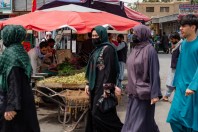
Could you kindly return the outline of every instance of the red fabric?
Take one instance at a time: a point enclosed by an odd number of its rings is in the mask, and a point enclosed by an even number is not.
[[[126,18],[125,18],[112,14],[105,12],[82,12],[62,11],[35,11],[37,12],[32,12],[27,14],[12,18],[10,18],[7,20],[3,21],[0,23],[1,27],[12,24],[21,25],[27,29],[31,30],[40,31],[50,31],[61,28],[61,27],[65,27],[69,26],[76,29],[78,34],[90,32],[95,26],[108,24],[112,26],[115,30],[122,31],[130,29],[135,26],[139,24],[140,23]]]
[[[36,0],[32,0],[32,12],[34,12],[37,8],[37,4]]]
[[[128,17],[134,20],[137,20],[142,21],[142,20],[146,22],[152,20],[150,18],[145,15],[131,9],[127,7],[124,7],[125,12]]]
[[[56,54],[56,50],[54,49],[52,49],[51,52],[54,56]]]
[[[24,48],[27,52],[30,51],[31,47],[31,43],[29,42],[27,42],[23,41],[22,44],[24,47]]]
[[[118,46],[120,44],[116,41],[112,40],[112,43],[116,46]]]

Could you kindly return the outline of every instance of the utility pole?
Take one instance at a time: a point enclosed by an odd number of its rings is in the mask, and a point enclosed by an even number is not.
[[[26,12],[27,10],[27,0],[26,1]]]
[[[10,1],[13,2],[11,4],[11,8],[12,12],[15,11],[15,1],[14,0]]]

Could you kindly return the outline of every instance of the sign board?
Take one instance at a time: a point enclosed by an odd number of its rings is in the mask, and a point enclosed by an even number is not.
[[[119,34],[128,34],[128,31],[123,31],[111,30],[107,30],[108,33]]]
[[[179,13],[182,14],[191,14],[189,13],[193,14],[197,14],[198,12],[198,4],[180,4],[179,7]]]
[[[8,13],[12,13],[12,0],[0,0],[0,11],[7,14]]]

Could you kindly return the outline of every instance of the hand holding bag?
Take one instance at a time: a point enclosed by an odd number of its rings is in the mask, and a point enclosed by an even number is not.
[[[100,97],[96,105],[97,105],[98,109],[103,113],[109,112],[110,111],[115,108],[118,103],[117,97],[116,97],[114,92],[115,88],[115,85],[111,84],[104,84],[103,87],[105,92],[107,96],[106,98],[103,94],[101,97]]]

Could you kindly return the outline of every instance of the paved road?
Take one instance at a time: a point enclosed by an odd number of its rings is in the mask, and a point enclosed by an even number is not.
[[[38,116],[40,124],[41,130],[41,132],[64,132],[62,125],[57,121],[57,111],[54,107],[50,107],[48,106],[46,107],[40,107],[38,110]],[[156,111],[155,118],[161,132],[172,132],[168,123],[166,123],[166,118],[170,107],[170,103],[166,102],[158,102],[156,106]],[[159,54],[160,66],[160,73],[161,79],[162,93],[164,94],[166,89],[165,85],[167,73],[169,67],[170,61],[170,54]],[[122,103],[118,106],[118,114],[122,122],[124,122],[125,116],[126,107],[127,101],[127,97],[123,97],[122,99]],[[76,130],[76,132],[83,132],[83,125],[81,125],[79,130]],[[68,128],[67,128],[65,129],[70,129]]]

